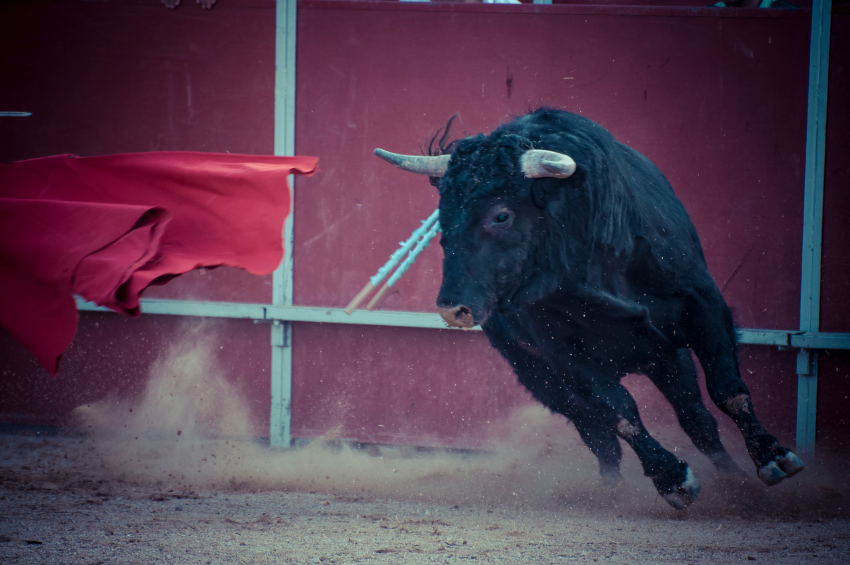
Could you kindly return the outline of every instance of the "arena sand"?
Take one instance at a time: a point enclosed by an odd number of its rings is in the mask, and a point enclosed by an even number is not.
[[[847,477],[819,466],[769,490],[758,482],[746,457],[737,457],[746,477],[718,477],[704,457],[690,449],[680,449],[702,479],[704,491],[696,504],[684,512],[675,511],[660,499],[632,453],[625,449],[622,484],[613,489],[599,484],[596,462],[567,421],[539,407],[521,408],[500,424],[486,450],[473,453],[406,450],[375,446],[363,450],[338,442],[334,431],[300,449],[273,450],[252,438],[247,405],[213,362],[213,336],[190,330],[188,340],[171,348],[153,367],[142,399],[131,403],[109,399],[77,409],[79,435],[0,435],[0,563],[150,563],[349,562],[416,563],[464,559],[514,563],[733,563],[760,560],[773,563],[850,562],[850,530]],[[665,445],[688,445],[680,431],[672,430],[657,438]]]

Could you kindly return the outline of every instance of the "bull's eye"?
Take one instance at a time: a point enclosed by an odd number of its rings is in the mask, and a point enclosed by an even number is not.
[[[500,206],[488,214],[485,224],[488,228],[501,230],[509,228],[513,224],[514,214],[511,210]]]

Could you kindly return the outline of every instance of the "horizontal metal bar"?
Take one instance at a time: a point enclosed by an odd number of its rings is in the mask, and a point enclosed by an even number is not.
[[[140,301],[142,313],[153,314],[213,317],[252,319],[266,320],[265,304],[218,302],[209,302],[182,300],[148,299],[143,299]],[[79,310],[88,311],[113,311],[111,310],[83,300],[77,296],[77,306]]]
[[[267,319],[264,305],[247,303],[201,302],[151,299],[142,299],[141,304],[142,313],[157,314],[237,318],[250,319]]]
[[[101,306],[96,305],[95,303],[86,301],[78,296],[75,297],[77,309],[81,311],[109,312],[114,312],[111,309]]]
[[[850,334],[844,333],[810,332],[805,334],[793,335],[790,336],[790,343],[792,347],[803,349],[839,349],[846,350],[850,349]]]
[[[277,319],[296,322],[338,323],[347,324],[372,325],[399,327],[442,329],[455,329],[448,327],[442,318],[437,314],[413,312],[356,310],[350,315],[346,314],[342,308],[303,307],[299,306],[268,306],[267,315],[271,319]],[[480,327],[476,326],[473,330],[480,331]]]
[[[154,299],[141,299],[142,313],[153,314],[234,318],[276,321],[370,325],[432,329],[450,329],[437,313],[355,310],[350,316],[341,308],[331,308],[300,306],[278,306],[265,304]],[[740,344],[801,348],[806,349],[850,349],[850,333],[809,332],[739,328],[736,332]],[[84,311],[112,311],[77,298],[77,308]],[[475,326],[472,331],[480,331],[481,327]]]
[[[299,306],[281,306],[263,304],[153,299],[141,299],[141,312],[151,314],[218,317],[252,319],[257,320],[326,323],[335,323],[435,329],[449,329],[438,314],[413,312],[354,310],[350,316],[340,308],[330,308]],[[77,298],[77,308],[84,311],[103,311],[107,312],[111,310]],[[473,330],[481,330],[476,326]]]
[[[736,333],[739,343],[743,344],[756,345],[790,346],[789,335],[790,332],[781,330],[742,329],[736,329]]]

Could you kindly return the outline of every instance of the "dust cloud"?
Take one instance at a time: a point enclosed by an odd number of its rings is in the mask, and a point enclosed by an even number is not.
[[[252,438],[248,406],[214,363],[211,337],[197,334],[175,345],[154,364],[142,399],[131,405],[110,400],[77,408],[82,430],[86,429],[97,464],[88,469],[109,480],[154,486],[164,492],[232,492],[291,491],[321,493],[351,499],[385,498],[433,504],[505,506],[523,509],[567,509],[605,515],[652,516],[685,519],[707,519],[732,516],[782,518],[847,516],[847,477],[833,477],[827,469],[810,470],[769,490],[758,482],[746,454],[736,457],[747,477],[719,477],[705,458],[693,450],[678,448],[678,454],[692,465],[704,485],[699,501],[685,512],[674,511],[657,494],[633,453],[625,447],[620,486],[604,486],[599,482],[597,461],[582,444],[572,424],[540,407],[520,408],[501,423],[487,451],[466,453],[371,446],[364,450],[336,441],[334,429],[327,436],[298,449],[274,450]],[[670,430],[677,437],[657,437],[664,445],[689,443],[679,430]]]

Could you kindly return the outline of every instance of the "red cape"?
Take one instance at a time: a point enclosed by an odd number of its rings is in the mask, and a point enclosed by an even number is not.
[[[275,270],[283,257],[282,228],[290,207],[287,177],[291,174],[313,174],[318,159],[310,157],[283,157],[183,152],[154,152],[83,158],[63,155],[0,165],[0,325],[32,352],[50,373],[55,375],[61,354],[74,337],[78,316],[72,294],[131,316],[139,316],[139,296],[150,284],[160,284],[191,269],[224,265],[242,268],[254,274],[268,274]]]

